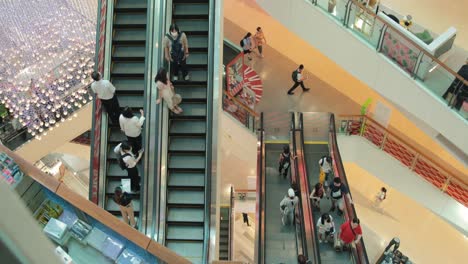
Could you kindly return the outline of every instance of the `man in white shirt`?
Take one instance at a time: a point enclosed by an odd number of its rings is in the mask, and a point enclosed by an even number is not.
[[[309,88],[305,88],[303,81],[306,79],[304,75],[303,76],[304,65],[301,64],[292,74],[292,80],[294,81],[294,85],[288,90],[287,94],[290,95],[294,94],[294,92],[293,91],[300,85],[304,92],[308,91],[311,89]]]
[[[132,111],[129,107],[125,107],[122,112],[119,118],[120,129],[124,132],[127,138],[133,149],[133,152],[136,156],[142,147],[142,138],[141,134],[142,126],[145,120],[144,113],[142,109],[140,111],[141,115],[139,118],[133,115]]]
[[[92,78],[95,82],[91,83],[91,89],[101,101],[110,119],[113,124],[117,124],[119,119],[120,112],[120,108],[118,100],[115,95],[115,91],[116,89],[109,80],[103,80],[99,72],[96,71],[92,73]]]
[[[119,159],[121,158],[125,164],[125,168],[131,181],[131,188],[132,192],[138,192],[140,189],[140,178],[138,170],[137,165],[143,154],[143,150],[138,151],[138,156],[136,157],[132,152],[132,148],[128,141],[124,141],[119,144],[114,148],[114,152],[117,154]]]

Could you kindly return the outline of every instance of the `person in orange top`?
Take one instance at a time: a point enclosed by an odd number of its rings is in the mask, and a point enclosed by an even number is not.
[[[357,218],[352,219],[354,220],[349,220],[342,224],[340,228],[340,238],[343,242],[345,245],[354,244],[358,242],[362,237],[362,230],[360,224],[360,220]]]
[[[261,27],[257,27],[257,30],[254,36],[254,38],[261,58],[262,57],[263,59],[263,49],[262,45],[265,44],[266,44],[266,39]]]

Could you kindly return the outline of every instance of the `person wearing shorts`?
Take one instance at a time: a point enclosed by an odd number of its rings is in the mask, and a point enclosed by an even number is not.
[[[330,211],[334,211],[338,205],[338,214],[342,216],[344,209],[344,202],[343,197],[346,196],[348,200],[352,205],[354,203],[353,202],[349,193],[348,189],[345,185],[341,183],[341,179],[339,177],[335,177],[333,181],[333,183],[330,187],[330,194],[332,202],[332,206],[330,210]]]

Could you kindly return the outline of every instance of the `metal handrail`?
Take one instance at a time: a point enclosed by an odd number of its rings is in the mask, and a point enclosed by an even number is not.
[[[260,124],[258,132],[257,151],[257,191],[258,193],[256,199],[256,225],[255,262],[261,264],[265,263],[265,191],[266,171],[264,166],[266,165],[265,160],[265,146],[264,142],[263,111],[260,115]]]
[[[296,221],[295,224],[296,233],[297,255],[303,255],[307,256],[308,254],[306,236],[306,231],[304,225],[303,202],[302,196],[303,192],[302,186],[300,184],[300,180],[298,175],[298,171],[299,167],[297,158],[297,151],[296,144],[297,146],[296,135],[296,126],[295,113],[291,111],[291,129],[290,134],[291,138],[290,142],[291,156],[292,159],[290,168],[291,178],[291,183],[295,183],[301,196],[297,198],[299,198],[299,203],[296,209],[296,214],[295,214],[300,222]]]
[[[242,108],[248,112],[253,116],[258,118],[259,116],[259,114],[253,110],[253,109],[246,105],[235,97],[230,94],[224,90],[223,91],[223,95],[226,95],[227,97],[235,102]]]
[[[233,226],[235,221],[234,218],[234,194],[235,192],[233,186],[231,186],[230,191],[230,197],[229,216],[229,222],[228,241],[229,244],[228,249],[228,260],[232,260],[233,250],[233,230],[234,230]]]
[[[320,253],[317,241],[317,233],[315,229],[315,222],[313,217],[312,206],[309,197],[310,192],[309,185],[309,179],[306,166],[304,140],[305,142],[304,134],[304,130],[303,113],[300,113],[299,122],[300,137],[300,141],[296,144],[300,146],[300,151],[297,158],[300,177],[299,176],[302,202],[302,208],[304,219],[304,225],[306,237],[307,249],[307,253],[306,257],[310,260],[312,259],[314,263],[321,263]]]
[[[100,163],[101,128],[102,108],[101,100],[94,100],[93,107],[94,118],[92,120],[92,124],[91,131],[93,131],[91,138],[91,156],[90,158],[91,162],[90,170],[89,199],[96,204],[98,204]],[[99,0],[97,13],[96,34],[95,69],[96,70],[103,73],[104,67],[106,35],[105,31],[107,24],[107,0]]]
[[[466,80],[456,72],[450,68],[438,59],[436,58],[426,50],[418,44],[411,39],[406,36],[398,29],[393,25],[384,20],[376,14],[371,10],[364,6],[363,4],[356,0],[349,0],[347,1],[357,6],[363,10],[375,19],[382,23],[386,26],[391,29],[404,39],[416,47],[423,53],[436,63],[443,68],[457,79],[461,81],[466,85],[468,85],[468,80]],[[317,5],[316,1],[311,4]]]
[[[349,187],[345,171],[343,166],[341,157],[337,143],[335,127],[335,121],[334,114],[331,114],[330,119],[329,133],[329,137],[330,151],[333,159],[332,159],[334,166],[333,166],[335,177],[337,176],[341,179],[342,183]],[[356,244],[356,248],[352,248],[352,253],[356,260],[358,264],[368,264],[369,262],[367,253],[363,239],[359,239],[361,240]],[[350,220],[358,216],[357,215],[354,205],[349,203],[348,199],[343,199],[346,206],[346,212],[349,220]],[[352,198],[351,192],[348,193]]]

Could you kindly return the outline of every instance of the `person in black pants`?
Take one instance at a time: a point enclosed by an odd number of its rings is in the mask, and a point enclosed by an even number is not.
[[[109,80],[103,80],[100,73],[95,71],[91,76],[94,81],[91,85],[91,89],[101,101],[110,119],[113,124],[118,124],[119,120],[120,110],[119,102],[115,93],[116,88],[112,84]]]
[[[142,157],[143,153],[143,150],[139,150],[137,158],[132,152],[132,147],[127,141],[123,141],[123,142],[119,144],[114,148],[114,152],[119,155],[119,159],[121,158],[125,164],[125,168],[131,181],[131,188],[132,192],[140,192],[140,178],[137,166],[138,163]]]
[[[303,83],[303,82],[306,78],[303,75],[304,66],[301,64],[298,69],[294,70],[292,74],[292,80],[294,81],[294,85],[288,90],[287,94],[290,95],[294,94],[294,92],[293,91],[300,85],[304,92],[307,91],[311,90],[310,89],[305,87]]]
[[[462,105],[465,100],[468,100],[468,85],[462,84],[460,79],[456,78],[451,84],[442,97],[446,100],[449,100],[448,96],[449,94],[453,94],[453,96],[457,96],[455,97],[455,101],[454,108],[459,111]],[[459,69],[457,73],[463,78],[467,81],[468,81],[468,59],[467,57],[465,64]],[[456,91],[456,89],[458,86],[460,90]],[[455,92],[458,94],[454,94]]]

